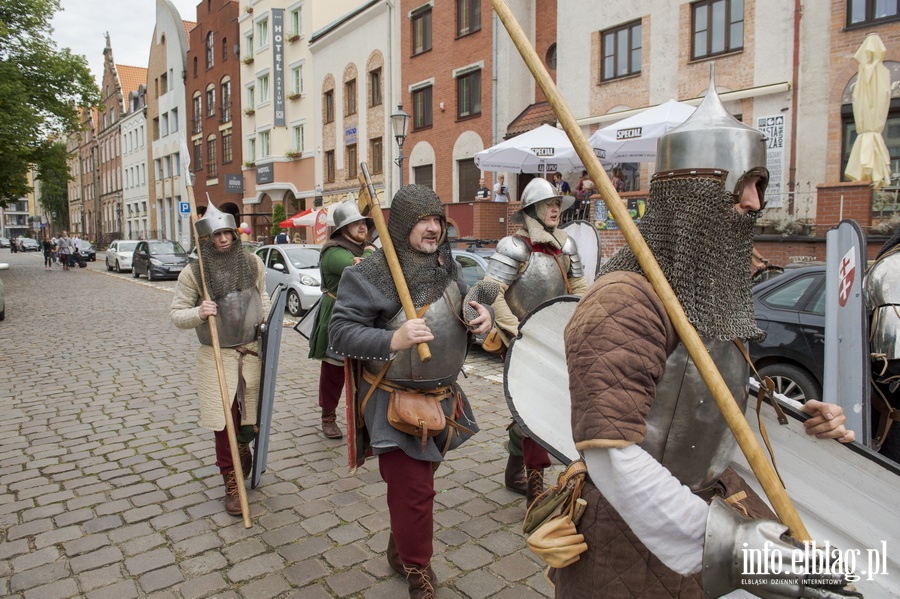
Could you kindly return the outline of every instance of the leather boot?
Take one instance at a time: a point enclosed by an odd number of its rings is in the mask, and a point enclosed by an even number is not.
[[[535,499],[544,491],[543,478],[543,469],[527,469],[527,476],[526,509],[531,506]]]
[[[333,439],[342,438],[342,432],[336,424],[336,414],[335,410],[330,410],[322,409],[322,428],[324,435],[328,438]]]
[[[223,474],[226,489],[223,501],[227,514],[234,516],[241,516],[242,514],[238,490],[238,482],[234,470],[230,470]]]
[[[525,473],[524,460],[523,456],[517,456],[509,454],[505,472],[505,486],[512,491],[521,495],[526,495],[528,487]]]
[[[402,576],[406,577],[406,574],[403,563],[397,550],[393,535],[390,533],[386,554],[388,563],[393,570]]]
[[[252,469],[252,451],[249,443],[238,443],[238,451],[242,472],[245,479],[249,477]]]
[[[429,563],[424,567],[403,564],[407,579],[409,595],[410,599],[435,599],[436,595],[437,579]]]

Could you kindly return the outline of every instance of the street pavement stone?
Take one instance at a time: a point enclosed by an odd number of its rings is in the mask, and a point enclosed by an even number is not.
[[[319,363],[307,359],[308,343],[289,328],[295,323],[286,315],[279,366],[278,389],[267,466],[258,489],[247,489],[254,527],[247,529],[222,508],[223,482],[215,463],[212,433],[199,427],[193,368],[197,343],[195,333],[172,327],[168,313],[175,282],[135,280],[128,274],[105,273],[102,257],[85,269],[44,271],[40,255],[19,253],[0,256],[11,268],[2,272],[6,295],[6,320],[0,323],[4,346],[0,358],[0,397],[9,398],[0,419],[0,595],[18,599],[322,599],[338,597],[373,599],[406,597],[406,582],[388,567],[384,553],[390,528],[385,489],[374,460],[349,474],[345,439],[331,440],[323,437],[317,398]],[[472,402],[481,431],[442,463],[436,474],[434,568],[439,578],[438,599],[504,598],[527,599],[553,596],[541,562],[526,549],[521,528],[525,500],[503,486],[509,416],[502,388],[502,363],[474,347],[459,381]],[[337,424],[346,432],[343,408]],[[73,358],[59,348],[71,347]]]

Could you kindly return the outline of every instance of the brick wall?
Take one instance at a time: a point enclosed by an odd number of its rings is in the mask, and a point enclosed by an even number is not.
[[[839,224],[841,217],[856,220],[862,228],[864,232],[868,232],[872,224],[872,188],[871,183],[847,182],[817,185],[817,192],[816,235],[823,238],[827,230]]]

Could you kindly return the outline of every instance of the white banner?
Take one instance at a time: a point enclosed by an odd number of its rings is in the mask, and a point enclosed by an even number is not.
[[[775,208],[784,207],[784,116],[780,114],[775,116],[757,118],[757,129],[767,137],[767,166],[770,178],[766,192],[767,206]]]

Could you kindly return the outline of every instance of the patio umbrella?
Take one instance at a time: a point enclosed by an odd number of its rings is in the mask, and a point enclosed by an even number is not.
[[[564,131],[545,124],[537,128],[512,138],[475,154],[475,164],[481,171],[492,171],[524,173],[536,173],[569,172],[583,169],[583,166]]]
[[[684,122],[694,112],[695,107],[673,99],[595,131],[589,138],[589,142],[603,163],[632,162],[655,162],[658,139],[668,131]]]
[[[300,225],[294,225],[294,219],[298,219],[310,213],[313,209],[308,209],[298,213],[291,217],[285,220],[280,222],[279,225],[282,228],[293,228]]]
[[[319,213],[324,209],[308,209],[291,218],[294,227],[311,227],[315,226]],[[333,214],[326,210],[327,218],[327,225],[334,226]]]
[[[889,109],[891,92],[889,70],[882,64],[887,50],[878,34],[869,34],[853,57],[859,64],[858,76],[852,95],[852,102],[855,125],[858,136],[854,142],[845,172],[848,179],[858,181],[871,180],[876,188],[891,183],[891,169],[890,156],[882,135]]]

